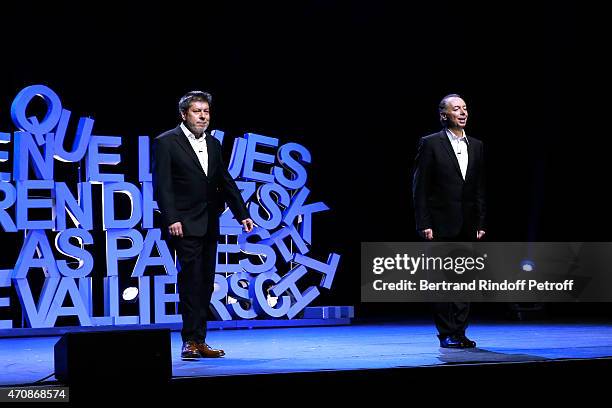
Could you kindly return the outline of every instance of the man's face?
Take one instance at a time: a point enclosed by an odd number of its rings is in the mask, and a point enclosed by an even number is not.
[[[462,129],[466,126],[468,115],[467,107],[464,100],[458,97],[452,97],[447,100],[446,105],[446,109],[441,114],[442,118],[447,120],[447,126],[450,128],[460,128]]]
[[[209,104],[204,101],[193,101],[190,105],[187,111],[181,114],[187,128],[195,135],[200,135],[208,128],[210,121],[210,111]]]

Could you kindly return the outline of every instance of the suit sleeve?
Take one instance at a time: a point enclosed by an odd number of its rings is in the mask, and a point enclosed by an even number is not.
[[[222,151],[220,143],[214,139],[216,141],[219,151],[221,178],[221,187],[223,191],[225,199],[235,218],[240,222],[250,217],[246,205],[234,180],[230,175],[222,155]]]
[[[418,231],[426,229],[432,228],[432,221],[427,202],[427,198],[429,195],[429,189],[431,181],[431,168],[433,157],[430,145],[424,138],[421,138],[418,146],[414,169],[413,180],[413,203],[415,211],[415,215],[416,227]]]
[[[152,178],[155,198],[161,211],[162,221],[166,227],[181,220],[175,207],[175,200],[172,182],[172,164],[170,152],[163,139],[156,138],[153,142]]]
[[[477,189],[477,199],[478,223],[477,230],[486,230],[486,178],[484,152],[484,144],[480,143],[480,148],[481,168],[479,174]]]

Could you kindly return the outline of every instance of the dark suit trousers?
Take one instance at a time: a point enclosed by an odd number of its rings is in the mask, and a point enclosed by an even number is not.
[[[205,342],[210,302],[214,287],[215,270],[216,266],[217,236],[213,234],[208,234],[202,237],[194,237],[172,238],[173,245],[177,252],[177,257],[181,268],[178,274],[177,280],[181,312],[183,323],[181,334],[183,341]]]
[[[438,302],[432,304],[435,324],[437,328],[440,337],[444,337],[457,334],[465,334],[468,324],[468,320],[470,308],[470,303],[466,302]]]
[[[468,320],[470,309],[470,303],[466,302],[437,302],[432,304],[433,313],[434,317],[434,321],[440,337],[445,337],[450,335],[465,334],[468,324]],[[435,241],[444,242],[471,242],[476,240],[476,229],[474,228],[472,232],[471,228],[469,231],[463,230],[458,236],[450,237],[436,237],[434,232]]]

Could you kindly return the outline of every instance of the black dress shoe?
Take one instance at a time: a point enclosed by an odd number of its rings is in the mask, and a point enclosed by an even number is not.
[[[468,338],[463,334],[457,336],[460,340],[463,345],[463,348],[475,348],[476,346],[476,342]]]
[[[460,337],[455,335],[449,335],[447,336],[441,336],[439,337],[440,343],[440,347],[443,348],[466,348]]]

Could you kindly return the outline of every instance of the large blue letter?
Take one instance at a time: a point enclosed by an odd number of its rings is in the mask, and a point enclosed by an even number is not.
[[[120,155],[115,153],[111,154],[99,153],[99,147],[117,147],[121,146],[121,138],[116,136],[102,136],[96,135],[91,137],[88,152],[86,158],[86,181],[99,182],[124,182],[124,175],[120,174],[104,173],[100,172],[99,165],[116,165],[122,161]]]
[[[292,200],[290,207],[284,212],[284,217],[283,222],[288,225],[291,225],[296,217],[299,215],[310,214],[317,212],[324,211],[330,208],[322,202],[318,202],[305,205],[304,204],[310,192],[308,188],[304,186]]]
[[[247,140],[243,138],[235,138],[234,144],[229,166],[228,171],[232,178],[235,179],[238,177],[243,167],[247,144]]]
[[[14,186],[10,183],[0,181],[0,190],[4,195],[0,201],[0,224],[5,232],[16,232],[17,230],[16,226],[12,219],[6,210],[12,206],[15,202],[16,198],[16,192]]]
[[[66,183],[60,182],[55,183],[56,203],[55,207],[56,213],[56,230],[62,230],[66,229],[66,212],[69,215],[74,225],[86,230],[93,230],[93,215],[92,198],[91,183],[86,182],[77,184],[78,195],[78,199],[75,198]]]
[[[324,275],[321,282],[321,286],[330,290],[340,259],[340,255],[333,253],[330,254],[326,263],[319,261],[298,253],[294,257],[294,261],[318,272]]]
[[[152,229],[147,231],[146,238],[145,237],[143,248],[139,256],[131,276],[134,277],[140,277],[144,275],[144,272],[147,266],[164,266],[165,270],[168,275],[176,275],[178,272],[167,245],[166,241],[161,239],[161,229]],[[152,249],[157,246],[157,250],[160,256],[152,256]]]
[[[290,205],[290,197],[288,192],[280,185],[273,183],[268,183],[259,187],[257,191],[257,198],[268,215],[268,218],[264,218],[260,213],[260,207],[258,203],[252,201],[249,207],[249,212],[254,223],[266,229],[271,230],[276,228],[281,224],[283,217],[279,204],[286,208]],[[279,203],[274,199],[273,194],[278,196]]]
[[[251,233],[241,233],[238,237],[238,241],[240,249],[243,252],[252,255],[257,255],[262,262],[261,264],[253,264],[248,258],[242,259],[239,262],[240,266],[246,271],[253,274],[262,273],[271,270],[274,266],[276,262],[276,254],[273,248],[272,248],[261,241],[258,243],[252,243],[248,241],[249,238],[255,236],[264,239],[264,240],[270,238],[270,233],[266,230],[256,226]]]
[[[278,139],[251,133],[247,133],[245,137],[248,143],[247,144],[245,156],[244,165],[242,176],[246,179],[255,181],[270,182],[274,182],[274,176],[271,168],[267,174],[254,169],[255,163],[274,164],[275,156],[270,154],[258,152],[256,150],[258,145],[261,145],[275,147],[278,145]]]
[[[72,146],[72,151],[66,151],[63,145],[67,128],[71,113],[70,111],[63,109],[61,116],[55,135],[55,158],[64,162],[78,162],[84,157],[91,137],[91,133],[93,128],[94,120],[89,118],[81,117],[79,121],[75,137]]]
[[[11,280],[12,270],[0,269],[0,287],[11,287]],[[0,320],[0,329],[5,329],[12,328],[12,320]],[[10,297],[0,297],[0,307],[10,307]]]
[[[252,278],[247,272],[240,272],[231,275],[229,279],[229,290],[230,296],[234,297],[237,301],[229,305],[232,315],[242,319],[253,319],[258,316],[253,307],[253,300],[249,298],[249,291],[248,287],[250,286]],[[247,301],[249,305],[246,309],[242,307],[240,301]]]
[[[309,151],[302,145],[295,143],[287,143],[279,148],[277,156],[278,161],[283,167],[274,166],[274,175],[279,183],[289,189],[293,190],[301,188],[306,184],[307,178],[307,172],[303,165],[290,154],[294,152],[299,153],[301,160],[306,163],[311,163],[311,156]],[[287,178],[284,174],[284,168],[296,176],[293,178]]]
[[[82,246],[89,244],[93,244],[93,236],[86,230],[76,228],[72,228],[63,231],[58,234],[56,238],[56,246],[59,252],[64,255],[69,256],[78,260],[77,264],[77,268],[70,268],[67,261],[58,259],[57,264],[58,269],[62,275],[74,278],[80,278],[88,276],[93,269],[94,263],[93,256]],[[74,246],[69,240],[73,237],[77,238],[81,246]]]
[[[265,314],[271,317],[279,318],[286,315],[291,305],[291,301],[289,296],[285,296],[279,297],[278,301],[275,307],[273,307],[268,304],[267,295],[264,290],[264,283],[271,281],[274,283],[278,283],[281,279],[279,275],[275,273],[276,269],[276,268],[268,272],[260,274],[253,280],[249,286],[249,297],[254,300],[254,307],[258,315]]]
[[[166,284],[172,284],[176,289],[176,275],[161,275],[153,277],[154,281],[154,319],[155,323],[176,323],[181,322],[181,318],[180,314],[166,314],[166,303],[173,303],[175,306],[179,301],[179,296],[176,290],[172,293],[166,293]]]
[[[30,268],[42,268],[46,277],[53,277],[58,278],[61,276],[57,267],[53,252],[50,245],[44,230],[29,230],[15,265],[14,278],[19,279],[26,279]],[[34,256],[40,252],[40,257]]]
[[[294,250],[292,246],[290,249],[284,241],[284,239],[290,236],[295,244],[297,251],[302,254],[308,253],[309,249],[297,231],[293,226],[289,226],[280,229],[272,234],[270,238],[261,242],[267,245],[275,244],[286,262],[292,261]]]
[[[153,188],[151,182],[142,182],[142,208],[143,212],[142,217],[142,228],[149,229],[154,227],[154,212],[159,209],[158,203],[153,199]]]
[[[232,319],[232,318],[225,305],[225,300],[228,293],[228,284],[225,278],[219,274],[215,274],[214,290],[211,297],[210,306],[210,310],[215,316],[219,320],[227,321]]]
[[[44,154],[40,152],[37,142],[34,141],[32,134],[25,132],[15,132],[14,144],[14,154],[13,171],[15,180],[29,180],[29,169],[30,157],[33,161],[33,167],[37,179],[52,180],[54,172],[53,162],[54,150],[54,134],[46,134],[43,148]]]
[[[127,229],[132,228],[137,225],[141,218],[142,214],[142,198],[141,193],[135,185],[127,182],[114,183],[104,184],[103,189],[103,199],[102,203],[103,211],[103,225],[104,229]],[[129,218],[122,220],[115,219],[115,208],[114,203],[115,197],[115,193],[121,193],[126,195],[130,200],[130,206],[131,212]]]
[[[42,290],[38,298],[37,306],[27,279],[14,279],[14,283],[18,297],[25,315],[26,321],[30,327],[35,328],[45,327],[45,321],[61,278],[57,277],[50,277],[45,279]]]
[[[215,271],[218,273],[222,273],[239,272],[243,270],[239,263],[232,263],[229,258],[229,254],[236,254],[240,253],[240,247],[238,243],[229,243],[229,237],[241,234],[241,227],[234,227],[220,226],[220,234],[225,237],[225,243],[219,243],[217,247],[216,266]],[[220,262],[221,254],[225,254],[224,262]]]
[[[0,132],[0,146],[9,143],[11,140],[11,134],[9,133]],[[5,182],[11,181],[12,178],[11,173],[4,172],[0,172],[0,182],[4,181]],[[8,161],[9,155],[7,151],[0,151],[0,163],[4,163],[4,162]]]
[[[139,316],[120,316],[120,305],[119,282],[118,276],[108,276],[104,278],[104,305],[105,315],[112,317],[113,325],[139,324]]]
[[[39,135],[47,133],[54,129],[58,122],[62,111],[62,107],[61,102],[57,94],[49,88],[43,85],[33,85],[25,88],[20,91],[13,101],[11,108],[11,115],[14,125],[27,132]],[[35,117],[26,118],[27,107],[30,102],[35,96],[39,96],[43,98],[47,105],[48,110],[43,120],[40,121]]]
[[[55,228],[53,216],[53,198],[55,183],[51,180],[27,180],[27,181],[17,181],[17,206],[16,210],[17,226],[18,229],[45,229],[50,230]],[[43,220],[29,220],[29,210],[33,208],[41,208],[48,209],[51,219]],[[46,189],[50,190],[50,198],[30,198],[29,194],[29,190],[43,190]]]
[[[246,204],[247,203],[256,190],[256,182],[250,182],[238,181],[236,183],[238,188],[241,192],[241,195]],[[220,217],[220,227],[237,227],[239,232],[242,228],[241,224],[238,223],[229,208],[226,208],[222,215]]]
[[[107,276],[118,276],[118,261],[133,258],[139,255],[143,247],[143,239],[141,233],[133,229],[124,229],[122,230],[108,230],[106,233],[107,242],[106,243]],[[120,239],[127,239],[131,242],[131,246],[126,249],[118,249],[117,242]]]
[[[152,175],[150,171],[150,144],[148,136],[139,136],[138,141],[138,171],[139,176],[138,180],[141,182],[152,182]]]
[[[295,301],[287,313],[289,319],[293,318],[317,297],[320,293],[316,286],[311,286],[302,293],[296,285],[297,281],[306,274],[307,270],[304,266],[300,265],[287,273],[278,284],[271,288],[271,293],[278,297],[287,291],[292,294]]]
[[[91,326],[92,323],[78,288],[74,279],[65,277],[61,279],[45,321],[45,327],[53,327],[55,324],[58,316],[70,316],[74,315],[78,316],[79,320],[81,326]],[[69,296],[74,306],[62,306],[65,300]]]

